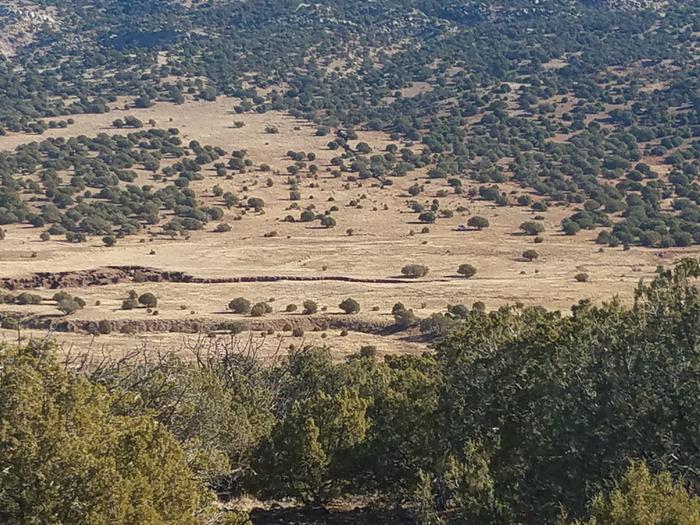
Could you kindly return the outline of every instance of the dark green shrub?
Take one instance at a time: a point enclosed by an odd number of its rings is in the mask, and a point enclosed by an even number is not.
[[[544,232],[544,227],[541,223],[532,221],[528,221],[521,223],[520,228],[526,235],[530,235],[534,236]]]
[[[482,230],[489,227],[490,225],[489,221],[485,218],[481,216],[473,216],[468,219],[467,224],[469,227],[474,228],[478,230]]]
[[[156,297],[153,293],[147,292],[138,297],[138,302],[146,308],[152,308],[157,307],[158,301]]]
[[[228,307],[233,312],[240,314],[246,314],[250,313],[251,309],[251,303],[246,299],[242,297],[238,297],[229,302]]]
[[[477,271],[475,267],[470,264],[466,263],[462,264],[458,267],[457,273],[463,277],[468,279],[476,275]]]
[[[305,300],[303,303],[303,309],[304,313],[308,315],[315,314],[318,310],[318,305],[315,301],[311,300]]]
[[[402,275],[411,278],[418,278],[423,277],[429,273],[429,269],[427,266],[418,264],[410,264],[404,266],[401,270]]]
[[[359,303],[355,300],[351,298],[347,298],[339,304],[339,308],[346,314],[354,314],[359,313],[361,308]]]
[[[534,250],[530,249],[526,250],[522,253],[522,256],[525,260],[530,261],[536,260],[539,256],[538,252]]]

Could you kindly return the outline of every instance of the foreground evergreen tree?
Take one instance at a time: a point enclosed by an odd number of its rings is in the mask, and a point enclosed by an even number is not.
[[[443,366],[445,386],[443,393],[443,437],[449,443],[448,448],[458,455],[466,439],[495,443],[491,469],[498,495],[514,510],[519,520],[540,522],[554,519],[562,502],[576,517],[584,512],[588,499],[605,487],[611,477],[619,475],[629,458],[647,457],[651,467],[689,478],[690,483],[699,483],[697,475],[685,466],[699,463],[697,437],[700,433],[700,413],[694,400],[700,396],[700,296],[695,280],[700,274],[700,263],[686,259],[673,270],[660,270],[654,281],[638,286],[634,305],[628,309],[616,300],[598,307],[585,300],[573,308],[572,317],[535,308],[522,310],[507,308],[486,315],[475,311],[439,345],[438,358]]]
[[[116,416],[111,411],[113,400],[104,388],[91,384],[85,377],[73,376],[63,370],[43,347],[32,345],[26,347],[0,347],[0,484],[0,522],[7,524],[39,523],[132,524],[197,524],[198,512],[207,501],[207,494],[196,483],[181,448],[165,427],[147,416]]]
[[[256,482],[262,495],[276,497],[290,495],[309,505],[325,504],[333,498],[346,494],[352,470],[352,459],[356,447],[365,440],[368,427],[367,410],[368,400],[362,398],[357,388],[341,386],[327,377],[325,381],[296,386],[289,384],[289,411],[275,427],[269,439],[264,442],[259,452],[256,468],[259,478]],[[324,371],[332,367],[327,353],[304,352],[292,358],[292,365],[312,375],[325,375]]]
[[[700,500],[697,496],[690,494],[682,484],[674,481],[668,471],[653,475],[644,462],[633,462],[622,478],[609,494],[601,493],[594,498],[591,504],[591,518],[584,522],[575,522],[579,525],[692,525],[700,523]]]

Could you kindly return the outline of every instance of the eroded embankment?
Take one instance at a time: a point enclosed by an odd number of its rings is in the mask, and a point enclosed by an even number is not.
[[[44,288],[48,289],[71,288],[80,288],[90,286],[101,286],[118,284],[124,282],[160,282],[206,284],[247,283],[262,282],[293,281],[305,282],[314,281],[333,281],[374,284],[404,284],[415,283],[415,279],[389,278],[364,278],[344,276],[287,276],[279,275],[249,276],[214,278],[202,278],[178,271],[170,271],[138,266],[109,266],[105,267],[87,270],[59,272],[38,272],[22,277],[12,277],[0,278],[0,287],[11,290]],[[437,282],[445,279],[436,279],[428,282]]]
[[[368,321],[359,319],[353,316],[337,315],[328,315],[314,316],[300,315],[274,319],[255,319],[245,318],[233,320],[199,319],[166,319],[154,318],[134,320],[92,320],[72,319],[58,315],[28,315],[23,312],[8,311],[0,313],[0,322],[4,328],[18,327],[59,332],[96,334],[113,332],[130,334],[143,333],[237,333],[243,331],[291,331],[297,327],[305,331],[345,330],[378,335],[386,335],[394,332],[397,327],[390,321]]]

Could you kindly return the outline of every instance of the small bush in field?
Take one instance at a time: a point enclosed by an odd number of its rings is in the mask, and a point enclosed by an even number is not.
[[[254,305],[250,310],[250,315],[254,317],[260,317],[268,313],[268,309],[269,307],[266,303],[260,302]]]
[[[522,256],[523,258],[528,261],[532,261],[538,259],[539,255],[537,251],[530,249],[523,251]]]
[[[339,304],[339,308],[346,314],[354,314],[360,312],[360,307],[359,303],[355,300],[351,298],[347,298]]]
[[[311,300],[305,300],[303,303],[303,310],[305,314],[310,315],[316,313],[318,310],[318,305],[315,301]]]
[[[242,297],[238,297],[229,302],[228,307],[231,310],[236,313],[243,314],[250,313],[251,309],[251,303],[246,299]]]
[[[158,301],[155,295],[149,292],[143,294],[138,298],[138,302],[142,305],[148,308],[153,308],[157,306]]]
[[[461,264],[458,268],[457,273],[467,279],[473,277],[477,272],[476,268],[473,265],[464,263],[466,264]]]
[[[401,269],[401,273],[405,276],[411,278],[418,278],[423,277],[428,274],[429,270],[428,266],[417,264],[410,264],[405,266]]]

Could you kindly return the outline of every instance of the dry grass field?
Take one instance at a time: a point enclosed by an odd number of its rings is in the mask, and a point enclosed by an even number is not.
[[[59,238],[40,242],[38,230],[29,226],[9,226],[0,251],[0,278],[33,273],[82,270],[112,265],[134,265],[187,272],[197,277],[272,276],[346,276],[373,279],[400,276],[401,267],[412,262],[429,266],[429,275],[413,282],[382,284],[326,281],[219,284],[129,283],[65,290],[86,299],[86,307],[69,318],[90,320],[111,319],[143,319],[153,316],[143,309],[120,311],[120,305],[130,289],[156,294],[159,319],[237,319],[225,307],[232,298],[242,296],[254,301],[271,301],[274,311],[266,318],[275,319],[299,316],[284,312],[286,305],[315,299],[328,315],[340,315],[338,303],[349,296],[361,303],[360,319],[390,322],[392,306],[399,300],[422,317],[453,304],[483,301],[489,309],[518,302],[565,309],[584,297],[602,301],[618,293],[627,302],[638,279],[649,276],[657,266],[700,252],[697,248],[663,250],[603,248],[593,242],[597,231],[582,232],[572,238],[561,233],[559,224],[572,209],[554,207],[543,213],[545,229],[542,243],[533,245],[533,237],[518,234],[519,224],[539,214],[521,206],[495,207],[493,203],[453,193],[445,180],[428,181],[420,169],[383,188],[373,179],[352,182],[331,176],[328,163],[337,153],[326,147],[331,136],[315,136],[315,126],[280,113],[234,114],[234,100],[221,97],[215,102],[188,101],[184,106],[160,103],[148,109],[115,110],[101,115],[74,115],[75,123],[66,129],[49,129],[42,137],[14,134],[0,137],[0,150],[11,150],[20,144],[49,137],[125,133],[110,126],[113,120],[128,114],[147,122],[152,118],[157,128],[178,128],[185,143],[194,139],[227,150],[246,149],[255,166],[246,173],[227,178],[207,176],[191,185],[203,201],[221,205],[221,200],[211,193],[215,184],[244,198],[259,197],[265,201],[264,213],[227,210],[222,221],[231,224],[231,232],[215,233],[214,223],[184,239],[144,234],[120,239],[116,246],[107,248],[98,238],[89,238],[87,243],[71,244]],[[288,214],[298,218],[299,210],[291,210],[286,168],[293,163],[286,154],[290,150],[317,154],[318,177],[302,179],[300,210],[313,203],[318,213],[337,205],[336,226],[328,229],[307,223],[282,221]],[[421,351],[425,346],[408,337],[353,333],[341,338],[337,333],[307,332],[304,343],[327,344],[343,355],[370,343],[383,352]],[[142,345],[144,338],[156,345],[181,346],[182,334],[109,335],[96,338],[79,334],[58,334],[58,341],[84,348]],[[414,199],[429,202],[442,190],[450,193],[440,198],[441,208],[467,209],[429,225],[429,233],[420,233],[424,225],[416,223],[416,215],[407,208],[408,188],[422,178],[427,190]],[[359,132],[359,140],[367,142],[375,152],[383,151],[390,138],[378,132]],[[482,231],[459,230],[471,214],[486,217],[492,226]],[[476,266],[478,274],[467,281],[455,273],[462,262]],[[279,343],[285,349],[291,343],[276,336],[268,337],[265,353],[272,354]],[[51,305],[21,307],[28,313],[58,314]],[[524,262],[520,253],[534,247],[540,255],[538,261]],[[139,184],[157,184],[146,171],[139,172]],[[590,276],[589,282],[578,283],[573,276],[584,271]],[[518,194],[523,190],[505,183],[502,187]],[[261,164],[269,164],[271,172],[257,170]],[[272,135],[265,130],[272,125],[280,131]],[[17,337],[13,331],[3,331],[3,337]],[[45,290],[37,292],[48,298],[54,292]],[[3,305],[4,310],[17,310],[17,305]],[[301,344],[302,338],[289,338],[292,344]],[[244,122],[244,127],[234,127],[234,121]],[[41,337],[41,333],[28,332],[27,336]]]

